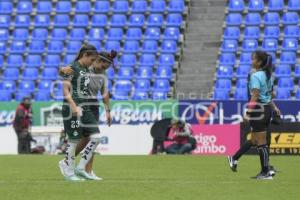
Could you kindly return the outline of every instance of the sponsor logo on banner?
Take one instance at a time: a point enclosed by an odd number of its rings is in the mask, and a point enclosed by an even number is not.
[[[193,135],[197,142],[197,146],[193,153],[193,154],[224,155],[233,155],[238,149],[240,145],[240,125],[193,125],[192,127],[193,131]]]

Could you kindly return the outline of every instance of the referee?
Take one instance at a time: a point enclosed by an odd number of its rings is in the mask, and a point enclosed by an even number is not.
[[[273,80],[271,76],[272,72],[272,57],[263,51],[255,51],[252,55],[252,65],[255,71],[255,72],[251,74],[248,84],[249,89],[251,98],[248,106],[248,110],[244,121],[249,122],[251,129],[251,140],[246,142],[240,149],[233,157],[228,156],[229,165],[232,170],[236,172],[237,162],[238,158],[252,146],[256,146],[258,152],[260,157],[261,171],[256,177],[256,179],[272,179],[272,175],[275,175],[275,173],[271,173],[269,169],[269,147],[267,143],[267,131],[269,127],[271,121],[272,111],[273,109],[277,114],[281,113],[272,100]]]

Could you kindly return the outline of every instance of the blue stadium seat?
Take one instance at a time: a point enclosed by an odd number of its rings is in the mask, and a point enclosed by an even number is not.
[[[91,40],[103,40],[105,34],[104,29],[100,28],[91,28],[89,32],[88,39]]]
[[[79,1],[76,3],[76,7],[75,9],[76,13],[86,13],[86,14],[90,12],[91,12],[91,2],[89,1]]]
[[[75,57],[76,59],[76,54],[68,54],[64,56],[64,60],[63,61],[65,65],[69,64],[74,61]]]
[[[127,20],[125,15],[121,14],[115,14],[111,16],[110,25],[113,27],[122,27],[126,25],[127,24]]]
[[[52,80],[56,80],[58,77],[57,69],[55,68],[45,68],[42,73],[42,77],[40,77],[44,80],[50,80],[48,79]]]
[[[264,24],[267,25],[278,25],[280,22],[280,17],[278,13],[276,12],[268,12],[270,13],[266,13],[264,16]]]
[[[264,30],[264,38],[276,38],[276,39],[280,37],[280,28],[277,26],[266,26]]]
[[[7,29],[0,29],[0,41],[5,41],[9,39],[9,33]]]
[[[234,95],[234,99],[237,100],[248,100],[248,93],[247,89],[241,88],[237,88],[235,91]]]
[[[161,54],[159,58],[158,63],[161,66],[171,66],[173,67],[175,63],[175,59],[173,54]],[[155,60],[154,61],[155,63]]]
[[[229,94],[228,90],[223,90],[215,89],[214,92],[213,99],[216,100],[228,100],[229,98]]]
[[[168,12],[170,12],[183,13],[185,9],[185,5],[183,0],[170,0],[169,3],[168,8]]]
[[[165,0],[154,0],[156,1],[151,1],[150,6],[150,11],[151,13],[155,13],[164,12],[166,9],[166,4]]]
[[[40,55],[28,55],[25,60],[25,63],[26,67],[32,67],[37,68],[42,66],[42,59]]]
[[[145,16],[142,14],[133,14],[129,17],[129,21],[128,23],[129,27],[143,27],[145,23]]]
[[[246,28],[245,26],[244,33],[244,38],[247,39],[259,39],[260,35],[260,31],[259,27],[255,26],[247,26]]]
[[[139,50],[139,45],[138,41],[134,41],[128,40],[130,41],[125,41],[124,46],[124,52],[129,53],[137,53]]]
[[[241,65],[237,68],[236,77],[239,78],[247,78],[250,71],[251,67],[250,65]]]
[[[54,55],[48,54],[47,56],[46,54],[45,61],[45,67],[57,67],[55,68],[59,67],[59,66],[61,62],[61,60],[59,55]]]
[[[1,1],[0,4],[0,13],[3,14],[11,14],[13,11],[13,3],[9,1]]]
[[[227,52],[236,52],[238,49],[238,44],[237,40],[223,40],[221,47],[221,51],[226,53]]]
[[[135,13],[143,13],[147,12],[147,2],[144,0],[141,0],[137,1],[133,1],[132,3],[132,7],[131,5],[132,9],[132,12]]]
[[[142,66],[151,66],[155,65],[155,59],[156,61],[155,56],[154,54],[142,54],[140,57],[139,62],[141,67]]]
[[[81,27],[83,28],[88,26],[89,24],[89,19],[88,15],[80,14],[76,15],[75,14],[73,21],[73,26],[76,27]]]
[[[231,80],[227,79],[217,79],[215,85],[215,89],[217,89],[230,90],[231,86]]]
[[[6,66],[9,67],[16,67],[18,68],[22,66],[23,64],[23,59],[21,55],[18,55],[10,54],[7,59],[7,63]]]
[[[6,52],[6,41],[0,41],[0,54],[5,54]]]
[[[31,53],[36,53],[41,54],[39,53],[44,53],[45,49],[45,43],[42,41],[31,41],[30,46],[29,44],[28,52]]]
[[[257,26],[260,25],[261,21],[261,17],[259,13],[248,13],[245,18],[245,25],[249,25],[253,26],[253,25]]]
[[[67,46],[67,52],[70,53],[76,53],[80,50],[81,44],[81,42],[79,41],[69,41],[68,45]]]
[[[222,65],[218,67],[217,74],[217,78],[232,78],[233,76],[233,67],[231,66]]]
[[[242,23],[242,18],[241,14],[237,13],[229,13],[226,17],[226,25],[231,26],[240,26]]]
[[[153,75],[152,70],[152,68],[150,67],[139,67],[137,71],[136,78],[139,79],[151,79],[152,77],[152,73]]]
[[[297,11],[299,11],[300,9],[300,2],[297,0],[289,0],[288,5],[288,10]]]
[[[48,28],[50,25],[50,16],[48,15],[36,15],[35,18],[34,24],[35,28],[42,27]]]
[[[223,39],[239,39],[240,34],[240,30],[239,27],[226,27],[224,31],[223,37],[225,38]]]
[[[230,0],[228,4],[228,10],[231,12],[240,12],[244,10],[245,9],[245,5],[243,0]]]
[[[4,90],[0,90],[0,101],[11,101],[12,99],[11,92],[9,91]]]
[[[107,35],[107,39],[110,40],[122,40],[123,36],[123,29],[121,28],[110,28],[108,31]]]
[[[248,85],[248,82],[246,78],[239,78],[241,79],[237,79],[236,86],[236,88],[242,88],[247,89]]]
[[[48,1],[39,1],[37,4],[37,13],[43,13],[47,14],[51,13],[52,9],[52,2]]]
[[[90,44],[96,47],[97,51],[101,51],[102,49],[100,41],[93,40],[88,42],[90,43]]]
[[[242,46],[242,51],[245,52],[252,52],[256,50],[257,50],[258,46],[258,41],[254,39],[247,39],[243,41]]]
[[[112,68],[108,68],[106,71],[106,72],[108,79],[114,79],[115,75],[114,69],[111,67]]]
[[[164,21],[163,15],[159,14],[150,14],[147,19],[147,26],[149,27],[153,26],[158,27],[162,26]]]
[[[164,31],[163,36],[164,34],[164,39],[172,40],[176,40],[180,39],[180,32],[178,28],[176,27],[167,27]]]
[[[32,40],[47,40],[48,36],[48,30],[44,28],[36,28],[38,29],[34,29],[32,33]]]
[[[19,78],[19,69],[15,68],[6,68],[3,73],[3,77],[1,77],[5,80],[18,80]]]
[[[294,52],[282,52],[280,56],[280,63],[283,64],[289,64],[294,65],[296,62],[296,53]]]
[[[294,89],[294,82],[292,78],[279,78],[278,81],[278,88],[283,88],[287,90],[291,90],[290,91]]]
[[[284,31],[284,37],[287,38],[298,38],[300,36],[299,27],[295,25],[291,26],[285,26]]]
[[[136,60],[136,56],[133,54],[123,54],[120,59],[120,60],[119,64],[123,67],[124,66],[130,67],[135,66],[137,61]]]
[[[15,96],[15,100],[18,101],[22,101],[24,97],[31,97],[31,92],[33,91],[18,91]]]
[[[114,13],[127,13],[129,10],[129,4],[127,0],[119,0],[117,1],[116,1],[113,3],[112,10]]]
[[[119,67],[117,78],[120,79],[127,80],[131,80],[133,79],[133,75],[134,73],[133,68],[129,67],[121,67],[120,69]]]
[[[110,10],[110,3],[111,2],[107,1],[99,0],[101,1],[96,1],[94,5],[94,12],[97,13],[108,13]]]
[[[128,28],[126,34],[126,40],[139,40],[141,39],[143,34],[142,35],[142,30],[139,28]]]
[[[119,101],[124,100],[128,100],[129,98],[129,93],[128,91],[116,90],[118,91],[114,91],[112,94],[112,99],[115,100],[121,100]]]
[[[15,19],[15,27],[29,27],[30,25],[30,16],[28,15],[17,15]]]
[[[17,13],[27,13],[25,14],[31,13],[33,9],[32,7],[32,3],[29,1],[20,1],[19,3],[18,1],[17,8]]]
[[[148,27],[145,32],[144,37],[144,39],[157,40],[159,40],[161,35],[160,28],[156,27]]]
[[[38,70],[37,68],[25,68],[22,75],[23,80],[37,80],[38,78],[38,73],[39,75]]]
[[[13,41],[11,44],[10,49],[10,53],[24,53],[25,51],[26,45],[24,41]]]
[[[28,80],[24,81],[26,80],[22,81],[19,83],[19,91],[25,91],[30,92],[34,91],[35,87],[35,85],[33,81],[26,81]]]
[[[3,66],[4,60],[2,55],[0,55],[0,68],[4,67]]]
[[[145,40],[143,43],[141,51],[143,53],[156,53],[158,50],[158,45],[156,41],[154,40]]]
[[[72,9],[72,6],[70,1],[58,1],[56,5],[56,13],[70,13]]]
[[[295,77],[300,78],[300,65],[296,65],[295,67],[294,74]]]
[[[59,14],[61,15],[55,15],[54,20],[54,27],[68,27],[70,24],[70,19],[69,15],[65,15]],[[76,18],[79,16],[77,15],[74,17]]]
[[[299,22],[299,14],[298,16],[297,12],[287,12],[283,14],[282,19],[282,23],[285,25],[297,25]]]
[[[131,91],[132,87],[132,82],[129,80],[116,80],[116,82],[115,82],[113,87],[114,89],[112,90],[117,91],[124,91],[128,92]]]
[[[54,91],[52,94],[51,92],[51,97],[56,101],[60,101],[64,100],[64,98],[63,91],[61,90],[58,90]]]
[[[38,101],[50,101],[51,97],[50,96],[50,92],[41,90],[39,90],[35,95],[35,100]]]
[[[265,39],[262,44],[262,46],[263,50],[268,51],[277,51],[278,47],[278,43],[277,39]]]
[[[252,60],[252,54],[247,52],[248,53],[242,53],[240,56],[240,64],[251,64]]]
[[[284,9],[284,0],[269,0],[268,6],[268,10],[271,11],[280,11]]]
[[[157,68],[156,73],[156,78],[159,79],[168,79],[168,80],[172,79],[172,68],[168,66],[161,66]]]
[[[68,34],[66,29],[62,28],[54,28],[52,31],[51,36],[51,40],[66,40]]]
[[[155,101],[167,100],[167,93],[162,91],[154,91],[152,94],[152,99]]]
[[[96,28],[103,27],[105,27],[107,24],[108,23],[107,16],[103,14],[96,14],[98,15],[94,15],[92,16],[92,20],[91,25]]]
[[[64,45],[62,41],[50,41],[50,43],[48,45],[48,53],[62,53],[63,51]]]
[[[221,54],[219,58],[219,61],[221,65],[234,65],[236,60],[235,54],[229,53],[223,53],[225,54]]]
[[[120,42],[118,41],[106,41],[106,43],[104,47],[106,51],[109,51],[114,50],[118,52],[120,49]]]
[[[7,28],[10,26],[11,20],[9,15],[0,15],[0,27]]]
[[[78,40],[83,41],[85,39],[86,33],[84,28],[74,28],[71,30],[70,37],[69,39],[72,40]]]
[[[295,96],[297,100],[300,99],[300,89],[298,89],[295,95]]]
[[[291,75],[291,69],[290,65],[278,65],[277,67],[276,65],[275,72],[275,76],[280,78],[283,77],[290,77]]]
[[[166,26],[177,27],[181,26],[183,22],[182,16],[181,14],[177,14],[173,13],[174,14],[168,14],[166,20]]]
[[[290,38],[285,38],[282,43],[282,50],[285,51],[297,51],[298,47],[298,39]]]
[[[6,90],[4,91],[14,92],[16,89],[16,85],[15,81],[3,81],[1,82],[0,83],[0,90]]]
[[[134,86],[135,90],[145,92],[149,92],[151,88],[150,85],[151,85],[149,80],[145,79],[137,79]]]
[[[163,79],[156,79],[155,81],[154,79],[153,87],[153,91],[169,92],[170,89],[170,85],[169,80]]]
[[[264,1],[262,0],[251,0],[249,1],[248,10],[250,11],[254,11],[255,13],[255,11],[259,12],[263,11],[264,7]]]
[[[27,40],[29,36],[29,31],[26,29],[22,28],[18,28],[14,30],[13,35],[14,40]]]
[[[161,45],[161,53],[176,53],[177,51],[177,45],[176,41],[172,40],[164,40]]]
[[[148,92],[138,91],[135,90],[133,93],[132,98],[134,100],[148,100],[149,99],[149,95]]]

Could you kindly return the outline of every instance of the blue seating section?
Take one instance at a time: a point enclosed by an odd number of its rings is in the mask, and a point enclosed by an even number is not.
[[[274,66],[273,69],[273,74],[275,78],[275,98],[282,99],[300,99],[300,90],[298,89],[300,74],[299,60],[297,56],[299,45],[299,22],[300,0],[228,0],[222,40],[220,47],[219,56],[216,69],[216,79],[214,87],[214,98],[220,100],[229,99],[248,100],[247,87],[247,78],[251,70],[251,53],[256,50],[263,50],[268,52],[272,57]]]
[[[115,68],[110,68],[107,72],[109,79],[109,90],[116,93],[112,95],[113,99],[127,100],[125,99],[145,100],[149,99],[162,100],[167,98],[174,84],[174,78],[181,52],[187,9],[189,1],[181,0],[158,0],[154,1],[144,0],[135,1],[129,0],[96,0],[92,1],[88,0],[72,1],[65,0],[55,1],[50,0],[32,1],[25,0],[19,1],[2,0],[0,4],[0,68],[1,72],[0,87],[0,94],[8,94],[0,98],[0,101],[20,100],[24,95],[30,95],[38,101],[60,100],[62,88],[54,90],[55,95],[50,94],[50,87],[53,81],[59,79],[57,71],[58,67],[66,65],[72,62],[84,41],[95,45],[98,51],[115,50],[120,53],[115,60]],[[294,34],[295,30],[289,30],[288,35]]]

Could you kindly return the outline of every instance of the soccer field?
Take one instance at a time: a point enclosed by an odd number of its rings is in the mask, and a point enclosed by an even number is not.
[[[272,156],[271,161],[280,171],[273,180],[257,181],[249,177],[256,175],[259,170],[259,163],[258,156],[246,156],[241,159],[238,168],[238,173],[231,172],[227,164],[226,157],[184,156],[97,156],[94,164],[96,174],[104,178],[102,182],[88,181],[78,183],[68,182],[63,179],[58,168],[58,162],[63,156],[0,156],[0,200],[66,200],[70,199],[75,200],[91,199],[112,200],[197,200],[202,199],[223,200],[248,199],[277,200],[286,199],[291,200],[299,198],[299,191],[300,181],[299,171],[300,156]]]

